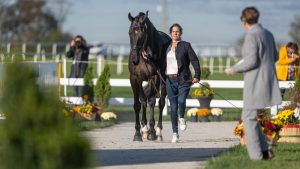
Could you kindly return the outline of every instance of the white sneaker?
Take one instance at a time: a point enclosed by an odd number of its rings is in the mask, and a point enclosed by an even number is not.
[[[179,139],[179,135],[177,133],[173,133],[172,141],[170,142],[175,143],[177,143]]]
[[[186,122],[184,118],[179,118],[179,126],[181,130],[186,130],[186,126],[187,128],[186,123]]]

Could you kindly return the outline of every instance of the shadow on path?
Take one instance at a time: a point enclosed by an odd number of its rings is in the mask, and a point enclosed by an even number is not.
[[[91,153],[97,158],[96,161],[95,167],[102,166],[126,165],[146,164],[157,163],[181,162],[204,161],[223,152],[229,149],[223,148],[169,148],[165,149],[121,149],[119,150],[115,149],[95,150]]]

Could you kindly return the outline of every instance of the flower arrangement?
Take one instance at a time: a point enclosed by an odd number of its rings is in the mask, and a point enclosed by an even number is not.
[[[101,118],[104,120],[116,120],[117,119],[117,115],[115,113],[111,112],[104,112],[102,113],[101,114]]]
[[[283,127],[283,123],[277,118],[273,118],[269,120],[262,121],[262,129],[266,136],[270,136],[273,139],[277,139],[275,138],[279,137],[279,133],[282,127]]]
[[[211,114],[214,116],[221,116],[223,114],[223,110],[219,108],[212,108],[211,110]]]
[[[68,106],[66,105],[72,105],[70,104],[72,103],[68,104],[68,101],[64,101],[65,105],[65,110],[64,108],[63,112],[66,116],[70,116],[71,114],[75,119],[75,117],[79,117],[80,119],[91,120],[93,119],[93,113],[97,112],[98,110],[95,104],[89,101],[87,95],[86,95],[82,97],[84,103],[82,105]]]
[[[290,109],[286,109],[281,111],[277,114],[277,118],[285,124],[298,124],[300,122],[299,115],[300,111],[298,107],[297,106],[294,110]]]
[[[192,108],[187,111],[187,116],[189,117],[198,115],[197,114],[198,108]]]
[[[234,130],[234,135],[242,137],[244,136],[244,127],[243,122],[244,121],[240,120]]]
[[[198,109],[197,113],[198,117],[205,117],[209,115],[210,114],[210,110],[205,108],[200,108],[202,109]]]
[[[283,126],[283,124],[282,120],[277,117],[276,116],[272,117],[267,113],[263,111],[263,112],[260,113],[257,118],[258,122],[261,124],[262,130],[265,134],[267,137],[269,142],[273,144],[274,143],[278,140],[280,131]],[[236,136],[240,136],[242,138],[244,135],[244,127],[243,122],[241,119],[234,130],[234,133]]]
[[[209,84],[206,82],[201,82],[199,88],[198,88],[194,90],[193,90],[192,94],[192,98],[196,98],[197,99],[203,96],[212,96],[214,93],[212,89],[211,89]]]

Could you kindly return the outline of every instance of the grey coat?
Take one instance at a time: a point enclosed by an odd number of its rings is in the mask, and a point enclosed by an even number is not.
[[[244,73],[244,89],[243,91],[244,109],[252,110],[255,109],[260,109],[271,106],[280,104],[282,100],[280,92],[279,85],[276,74],[275,63],[278,59],[278,54],[276,49],[274,37],[273,37],[272,33],[265,29],[259,24],[254,24],[247,32],[242,50],[243,61],[233,66],[234,71],[240,73]]]

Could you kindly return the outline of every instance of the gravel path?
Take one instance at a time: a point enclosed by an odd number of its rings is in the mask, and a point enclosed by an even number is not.
[[[237,122],[217,122],[197,123],[187,122],[187,131],[179,131],[180,138],[179,143],[171,143],[171,139],[172,135],[170,122],[163,122],[163,141],[151,141],[145,140],[142,142],[133,142],[133,136],[135,131],[134,127],[134,123],[128,122],[121,123],[105,129],[98,129],[86,132],[83,134],[92,142],[92,149],[95,156],[94,162],[95,164],[95,168],[110,169],[139,169],[137,168],[150,169],[156,168],[163,169],[173,169],[190,168],[188,169],[204,168],[206,161],[214,156],[239,143],[239,139],[233,134],[233,130]]]

